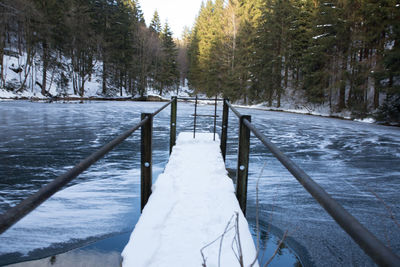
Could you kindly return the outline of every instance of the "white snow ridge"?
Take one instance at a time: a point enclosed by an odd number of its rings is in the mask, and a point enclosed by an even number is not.
[[[181,133],[174,148],[165,170],[158,178],[152,189],[152,194],[130,238],[129,242],[122,253],[124,267],[139,266],[240,266],[238,255],[242,254],[244,266],[250,266],[256,257],[256,250],[246,220],[241,211],[235,195],[232,180],[228,177],[219,147],[219,140],[213,141],[213,134],[207,133],[197,133],[195,140],[192,133]],[[258,266],[257,262],[252,266]]]

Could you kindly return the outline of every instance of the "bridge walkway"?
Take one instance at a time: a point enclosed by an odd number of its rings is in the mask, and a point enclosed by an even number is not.
[[[173,149],[168,164],[153,186],[151,195],[133,232],[129,242],[122,253],[124,266],[240,266],[240,255],[243,255],[244,266],[250,266],[256,257],[256,251],[246,219],[242,212],[235,194],[235,189],[232,181],[228,176],[220,149],[220,142],[217,137],[215,141],[212,133],[197,133],[194,140],[193,133],[179,133],[176,145]]]

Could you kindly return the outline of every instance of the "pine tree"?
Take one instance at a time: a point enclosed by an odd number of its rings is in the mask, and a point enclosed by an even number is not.
[[[222,0],[218,0],[214,3],[210,0],[206,4],[201,7],[199,15],[197,18],[191,38],[191,45],[189,51],[190,66],[189,70],[191,74],[189,76],[190,80],[190,84],[195,86],[198,91],[203,92],[210,96],[214,95],[222,91],[224,79],[224,74],[222,60],[224,59],[220,57],[222,52],[223,40],[223,30],[222,25],[224,12]]]
[[[155,10],[151,21],[149,26],[150,30],[159,35],[160,33],[161,35],[162,28],[160,18],[157,10]]]
[[[178,41],[178,68],[180,76],[180,85],[185,86],[186,86],[186,81],[188,74],[188,67],[189,69],[188,63],[189,65],[188,58],[188,48],[190,41],[190,33],[189,28],[185,27],[182,35],[182,39]]]
[[[49,0],[32,0],[37,9],[41,11],[41,16],[37,18],[40,25],[36,26],[41,28],[37,33],[40,40],[41,45],[42,57],[42,74],[41,91],[42,95],[48,95],[47,88],[48,73],[49,63],[51,60],[51,53],[54,34],[53,27],[58,24],[58,19],[63,16],[59,15],[63,1]]]
[[[387,26],[386,30],[387,34],[387,46],[384,52],[383,63],[382,61],[383,69],[375,73],[376,83],[375,82],[376,90],[386,93],[386,97],[383,102],[383,105],[380,106],[376,115],[377,120],[383,122],[400,124],[400,63],[400,9],[398,5],[395,1],[390,1],[387,6]]]
[[[162,59],[161,60],[161,73],[159,83],[159,91],[161,96],[164,90],[168,91],[179,85],[179,75],[177,63],[177,57],[178,51],[175,43],[172,37],[172,33],[169,27],[168,23],[165,23],[161,36]]]
[[[68,43],[69,55],[71,58],[71,62],[72,66],[71,73],[74,91],[83,97],[85,93],[85,83],[89,78],[93,71],[94,63],[94,59],[96,52],[96,45],[94,35],[91,26],[92,21],[91,18],[91,8],[82,0],[74,0],[71,5],[66,23],[67,23],[68,31],[71,35]]]

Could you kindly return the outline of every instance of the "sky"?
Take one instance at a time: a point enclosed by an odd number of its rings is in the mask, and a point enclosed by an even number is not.
[[[139,0],[140,5],[144,14],[145,20],[147,25],[149,25],[153,16],[155,10],[157,10],[159,14],[162,25],[167,21],[175,37],[177,38],[181,37],[183,30],[184,26],[192,27],[194,22],[195,17],[197,16],[200,9],[201,3],[204,0]]]

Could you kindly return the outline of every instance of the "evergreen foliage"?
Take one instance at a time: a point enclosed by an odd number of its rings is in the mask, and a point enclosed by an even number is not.
[[[330,1],[310,0],[208,0],[201,8],[190,36],[190,43],[188,47],[189,69],[188,77],[190,86],[199,91],[209,94],[220,94],[235,100],[266,103],[280,107],[282,95],[296,93],[304,95],[308,102],[329,105],[333,113],[345,109],[361,117],[383,106],[385,101],[392,103],[399,93],[400,67],[400,42],[399,38],[400,6],[395,0],[376,1],[372,0],[334,0]]]
[[[166,23],[160,36],[161,40],[162,55],[161,62],[161,72],[159,84],[160,84],[160,95],[162,95],[162,89],[170,90],[174,90],[174,86],[179,86],[179,77],[178,66],[177,62],[178,50],[176,45],[173,39],[171,30],[170,29],[168,23]]]
[[[156,12],[149,28],[146,26],[138,0],[6,0],[0,2],[0,56],[1,68],[0,87],[6,88],[3,61],[6,52],[18,50],[18,56],[27,55],[26,73],[33,72],[34,59],[40,57],[42,80],[39,84],[43,95],[49,95],[48,90],[52,84],[56,84],[60,94],[65,94],[67,86],[72,87],[76,95],[85,96],[85,84],[93,78],[94,74],[100,74],[102,81],[101,91],[103,95],[129,94],[134,95],[138,94],[143,96],[149,86],[156,85],[160,91],[169,90],[179,83],[179,79],[177,67],[177,50],[168,25],[164,26],[165,32],[161,32],[162,26]],[[13,88],[20,91],[26,90],[27,85],[26,77],[18,88]]]
[[[395,112],[400,93],[400,6],[396,0],[236,0],[208,0],[203,2],[193,27],[180,42],[173,40],[169,24],[161,25],[159,14],[155,12],[147,28],[138,0],[1,0],[0,5],[0,87],[22,92],[33,85],[25,75],[19,83],[7,84],[5,76],[4,56],[15,53],[20,56],[25,55],[26,62],[21,63],[25,73],[43,77],[41,81],[35,81],[42,89],[42,94],[47,95],[50,87],[56,84],[60,94],[64,94],[67,87],[72,87],[75,93],[84,96],[87,82],[96,77],[101,77],[102,95],[144,95],[150,86],[162,93],[175,89],[188,78],[189,86],[197,92],[203,92],[210,96],[219,95],[248,103],[263,102],[279,107],[283,96],[291,94],[302,95],[308,102],[329,105],[332,112],[347,110],[360,117],[374,113]]]

